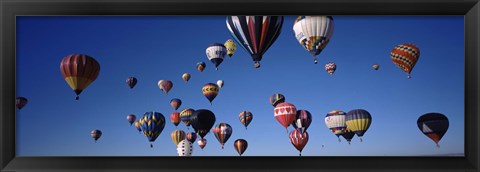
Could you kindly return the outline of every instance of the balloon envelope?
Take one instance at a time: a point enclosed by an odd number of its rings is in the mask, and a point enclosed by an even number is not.
[[[253,118],[253,114],[251,112],[247,111],[244,111],[239,114],[239,119],[241,123],[245,126],[245,128],[249,125]]]
[[[314,63],[316,64],[318,60],[315,56],[321,53],[323,49],[327,46],[333,34],[334,28],[334,22],[332,16],[298,16],[293,25],[293,29],[295,36],[297,40],[303,48],[310,52],[314,57]]]
[[[300,153],[300,155],[305,146],[308,142],[309,137],[308,132],[303,132],[303,134],[300,130],[296,129],[292,131],[291,130],[289,137],[292,144]]]
[[[218,85],[212,83],[209,83],[205,84],[202,88],[202,92],[204,96],[208,99],[211,104],[212,102],[218,94],[219,93],[219,89]]]
[[[432,140],[438,145],[438,143],[442,138],[447,131],[449,127],[449,122],[448,118],[444,115],[440,113],[428,113],[419,117],[417,121],[417,125],[421,132],[424,134]]]
[[[192,143],[187,140],[183,140],[177,144],[177,152],[179,156],[191,156],[193,152],[193,147]]]
[[[191,115],[193,114],[194,110],[190,108],[187,108],[183,109],[180,113],[180,117],[182,121],[187,127],[191,125],[190,120]]]
[[[191,76],[189,73],[185,73],[182,75],[182,79],[186,82],[188,82],[190,80]]]
[[[98,62],[92,57],[87,55],[81,54],[72,54],[63,58],[60,64],[60,69],[63,77],[69,86],[73,89],[77,96],[76,99],[78,100],[79,96],[83,90],[87,88],[93,81],[95,81],[99,74],[100,66]]]
[[[160,135],[163,130],[165,126],[165,119],[163,115],[159,112],[155,112],[151,111],[152,112],[146,112],[142,118],[139,122],[144,135],[147,137],[150,142],[154,142],[159,135]]]
[[[170,102],[170,106],[176,110],[181,106],[182,102],[180,99],[176,98],[172,99]]]
[[[284,95],[278,93],[276,94],[272,94],[274,95],[270,96],[270,104],[275,107],[277,104],[285,102],[285,98]]]
[[[129,89],[133,89],[134,87],[137,83],[137,79],[134,77],[128,77],[126,81],[127,85],[131,88]]]
[[[248,142],[246,140],[242,139],[239,139],[235,140],[233,145],[234,145],[235,150],[237,151],[240,156],[244,153],[248,146]]]
[[[202,138],[208,133],[213,126],[216,120],[214,113],[209,110],[205,109],[200,109],[194,111],[190,118],[190,122],[196,133]]]
[[[354,132],[357,136],[362,137],[366,131],[367,131],[371,124],[372,120],[372,118],[369,112],[365,110],[361,109],[355,109],[348,112],[345,118],[347,126],[347,128],[348,128]]]
[[[136,118],[136,116],[132,114],[128,114],[130,115],[127,115],[127,120],[130,124],[131,125],[135,122]]]
[[[207,57],[215,66],[218,71],[218,66],[222,63],[227,52],[226,48],[223,44],[219,43],[212,43],[207,47],[206,52]]]
[[[312,121],[312,116],[310,112],[306,110],[297,110],[295,119],[292,123],[292,125],[295,129],[299,129],[302,133],[306,131],[310,125]]]
[[[297,112],[296,108],[293,104],[286,102],[285,102],[277,105],[274,110],[274,115],[277,120],[280,124],[286,128],[295,120],[296,116],[296,112]]]
[[[90,134],[91,134],[91,137],[96,141],[102,136],[102,132],[99,130],[95,129],[93,130],[92,130]]]
[[[16,100],[16,106],[18,109],[22,109],[28,102],[28,100],[24,97],[17,97]]]
[[[198,62],[197,65],[197,70],[201,72],[203,72],[204,68],[205,70],[206,64],[203,62]]]
[[[338,137],[344,133],[347,127],[346,120],[346,115],[348,114],[341,110],[333,110],[329,112],[328,112],[325,118],[325,122],[326,126],[330,129],[330,131]]]
[[[328,73],[331,75],[333,75],[334,71],[335,73],[336,68],[336,64],[332,62],[330,62],[325,65],[325,69],[327,72]]]
[[[161,90],[167,94],[168,94],[168,93],[171,89],[173,87],[173,83],[169,80],[159,80],[158,85]]]
[[[419,58],[420,54],[420,50],[415,45],[411,44],[398,44],[391,52],[391,58],[392,62],[396,65],[402,70],[408,74],[408,78],[410,78],[410,73],[411,73]]]
[[[227,55],[229,55],[231,57],[234,53],[236,50],[236,46],[235,42],[231,39],[228,39],[224,44],[225,48],[226,46],[227,51]]]
[[[171,123],[175,125],[175,126],[179,126],[178,125],[181,121],[180,113],[178,112],[172,112],[170,116],[170,119]]]
[[[224,144],[227,142],[231,135],[233,131],[232,127],[229,124],[225,123],[219,123],[212,129],[213,133],[217,139],[220,143],[222,147],[222,149],[224,148]]]
[[[184,131],[180,130],[174,130],[171,134],[171,138],[174,144],[177,145],[178,145],[179,142],[185,139],[186,136]]]

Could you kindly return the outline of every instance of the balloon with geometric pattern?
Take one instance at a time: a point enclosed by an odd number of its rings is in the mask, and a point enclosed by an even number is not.
[[[240,111],[239,118],[240,122],[244,125],[247,130],[247,128],[248,124],[249,125],[253,118],[253,114],[251,112],[247,111],[242,111],[241,113]]]
[[[207,58],[215,65],[216,69],[217,70],[218,70],[218,66],[222,63],[227,52],[227,51],[226,47],[222,44],[218,43],[212,43],[207,47],[206,52]]]
[[[187,140],[183,139],[185,140],[180,141],[177,145],[177,152],[179,156],[191,156],[193,152],[193,144]]]
[[[202,88],[202,92],[204,96],[208,99],[211,104],[212,104],[212,102],[218,94],[219,92],[219,86],[216,84],[210,83],[205,84]]]
[[[150,147],[153,147],[153,143],[161,133],[163,130],[165,126],[165,119],[163,115],[159,112],[156,112],[152,111],[150,112],[146,112],[143,117],[139,120],[140,125],[144,135],[147,137],[150,142],[151,142]]]
[[[292,104],[287,102],[285,102],[278,104],[274,109],[274,116],[281,125],[288,131],[287,127],[293,123],[293,122],[296,118],[297,111],[296,107]]]
[[[420,56],[420,52],[419,48],[412,44],[400,44],[396,46],[395,46],[393,50],[391,52],[391,58],[392,62],[396,65],[402,70],[408,74],[408,78],[411,78],[411,75],[410,75]]]
[[[274,95],[270,96],[270,104],[275,107],[277,104],[285,102],[285,96],[279,93],[275,93],[277,94],[272,94]]]
[[[187,127],[188,130],[190,125],[191,125],[190,120],[190,118],[194,111],[195,110],[190,108],[186,108],[184,109],[180,112],[180,116],[181,120]]]
[[[236,50],[236,46],[235,42],[231,39],[228,39],[224,44],[225,48],[226,47],[227,51],[227,55],[229,55],[230,59],[231,57],[234,53]]]
[[[166,94],[168,95],[168,93],[171,89],[173,86],[173,85],[172,81],[168,80],[159,80],[158,82],[158,86],[160,89],[161,90]]]
[[[334,71],[335,73],[336,68],[336,64],[332,62],[330,62],[325,65],[325,69],[327,72],[328,73],[331,75],[333,75]]]
[[[311,53],[314,59],[314,64],[317,64],[318,60],[316,56],[320,54],[329,42],[333,34],[334,28],[334,22],[332,16],[298,16],[294,22],[293,27],[294,35],[297,40],[304,49]]]
[[[212,131],[215,136],[220,143],[222,147],[223,150],[224,146],[224,145],[228,140],[232,134],[233,130],[231,126],[229,124],[225,123],[218,123],[212,130]]]

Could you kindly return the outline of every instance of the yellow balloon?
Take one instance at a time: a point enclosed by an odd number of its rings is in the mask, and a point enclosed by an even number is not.
[[[185,139],[185,132],[181,130],[174,130],[171,134],[171,138],[175,145],[178,145],[178,143]]]
[[[229,39],[225,42],[224,46],[226,47],[227,51],[227,55],[229,55],[231,57],[234,53],[236,50],[236,46],[235,42],[231,39]]]

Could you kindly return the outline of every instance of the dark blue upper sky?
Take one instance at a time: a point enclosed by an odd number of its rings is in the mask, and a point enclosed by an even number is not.
[[[320,55],[318,64],[313,64],[311,55],[299,45],[294,36],[292,28],[295,16],[286,16],[281,35],[264,55],[261,68],[255,69],[250,55],[237,44],[237,50],[231,59],[227,56],[216,72],[204,53],[209,43],[223,43],[232,38],[226,26],[224,16],[195,17],[154,16],[18,16],[17,20],[16,79],[17,96],[28,97],[29,103],[17,113],[17,156],[77,156],[81,155],[130,156],[176,156],[176,147],[170,139],[170,134],[176,127],[168,121],[173,110],[168,103],[173,98],[179,98],[184,102],[180,108],[209,109],[216,114],[217,122],[225,122],[233,126],[233,133],[223,149],[211,132],[206,137],[208,143],[202,151],[195,142],[193,156],[237,156],[232,142],[241,137],[250,143],[244,156],[297,156],[298,152],[291,144],[284,128],[275,120],[269,98],[273,93],[282,93],[289,102],[312,113],[313,122],[308,130],[310,138],[301,155],[308,156],[432,155],[439,154],[464,153],[464,16],[334,16],[335,28],[331,41]],[[330,110],[339,109],[347,112],[358,108],[369,110],[372,116],[372,124],[360,143],[356,136],[350,146],[344,140],[340,143],[324,124],[324,117]],[[59,67],[62,58],[73,53],[88,54],[97,60],[101,67],[99,76],[80,96],[79,102],[74,100],[75,94],[63,79]],[[126,116],[131,113],[141,117],[146,111],[159,111],[167,118],[167,124],[151,150],[148,140],[127,123]],[[441,112],[450,119],[450,128],[441,141],[439,148],[417,128],[416,120],[419,116],[429,112]],[[411,79],[391,62],[390,53],[394,46],[403,43],[412,43],[420,47],[421,55],[413,71]],[[220,78],[225,84],[211,106],[201,91],[201,87],[208,82],[215,83]],[[247,131],[239,121],[238,114],[243,110],[251,111],[254,117]],[[174,86],[167,96],[157,87],[157,82],[162,79],[171,80]],[[324,65],[331,61],[337,64],[337,71],[331,77],[324,69]],[[131,91],[124,81],[130,76],[138,77],[138,85]],[[94,129],[101,129],[104,135],[95,144],[89,133]],[[196,68],[196,62],[204,61],[208,66],[201,74]],[[186,71],[193,77],[186,85],[181,77]],[[378,71],[371,69],[374,63],[381,65]],[[187,131],[186,127],[181,123],[177,128]]]

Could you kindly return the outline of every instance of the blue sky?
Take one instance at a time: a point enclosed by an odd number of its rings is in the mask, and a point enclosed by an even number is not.
[[[233,147],[234,140],[242,138],[248,141],[249,146],[243,156],[298,156],[298,152],[290,142],[284,128],[275,120],[269,98],[273,93],[281,93],[298,108],[312,112],[313,121],[308,130],[310,138],[302,153],[303,156],[405,156],[464,153],[464,16],[334,16],[335,28],[331,41],[319,56],[319,64],[313,64],[311,55],[295,40],[292,27],[295,16],[286,16],[281,35],[264,55],[261,68],[255,69],[250,55],[238,45],[237,50],[231,59],[227,56],[217,72],[205,54],[205,49],[213,42],[223,43],[232,38],[225,24],[225,16],[17,16],[16,60],[16,95],[28,98],[29,102],[23,109],[17,112],[17,156],[177,156],[176,148],[169,135],[176,127],[168,121],[173,109],[169,104],[171,98],[179,98],[184,102],[180,108],[208,109],[215,113],[217,119],[216,123],[225,122],[232,126],[234,132],[223,150],[212,132],[205,137],[209,142],[202,151],[195,142],[193,156],[239,156]],[[79,102],[74,100],[75,94],[63,79],[59,67],[62,58],[72,53],[87,54],[93,57],[101,64],[99,78],[81,93]],[[361,142],[355,136],[350,146],[344,139],[340,144],[337,137],[329,131],[324,122],[324,117],[330,110],[339,109],[347,112],[359,108],[368,110],[372,116],[372,124]],[[148,139],[127,123],[126,116],[131,113],[141,117],[146,111],[160,111],[167,120],[166,127],[150,149]],[[450,128],[440,142],[440,149],[417,128],[416,121],[419,116],[429,112],[444,113],[449,118]],[[392,63],[389,55],[394,46],[403,43],[414,43],[420,48],[421,56],[413,70],[411,79]],[[221,78],[225,82],[212,106],[201,93],[201,87],[208,82],[215,83]],[[252,112],[254,117],[246,131],[238,119],[238,114],[245,110]],[[167,96],[158,88],[157,82],[162,79],[171,80],[174,86]],[[337,71],[331,77],[324,69],[324,65],[331,61],[337,64]],[[131,91],[124,81],[130,76],[138,77],[138,85]],[[104,135],[95,144],[89,133],[94,129],[100,129]],[[196,62],[204,61],[208,66],[201,74],[196,68]],[[187,71],[192,77],[186,85],[181,77]],[[377,72],[371,66],[376,63],[381,66]],[[187,132],[187,128],[182,123],[177,127]]]

